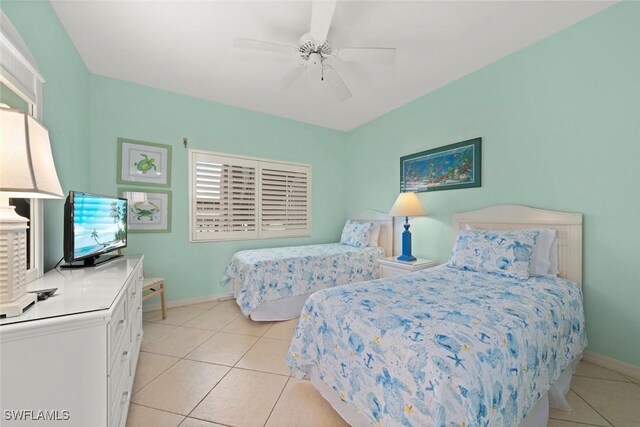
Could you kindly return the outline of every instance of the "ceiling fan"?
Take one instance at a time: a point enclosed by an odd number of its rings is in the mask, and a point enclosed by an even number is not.
[[[396,48],[341,48],[333,50],[327,38],[336,5],[336,0],[312,0],[312,8],[310,28],[309,32],[300,37],[298,46],[287,45],[243,38],[236,38],[233,43],[234,48],[251,49],[265,51],[294,55],[300,58],[301,64],[289,72],[280,83],[281,90],[285,90],[311,68],[320,68],[321,81],[326,81],[335,96],[340,100],[346,100],[352,96],[351,92],[331,64],[337,61],[391,64],[395,61]]]

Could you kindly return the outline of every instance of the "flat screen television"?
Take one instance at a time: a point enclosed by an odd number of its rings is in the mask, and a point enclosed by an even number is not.
[[[101,255],[127,246],[127,199],[86,193],[82,192],[71,191],[66,200],[64,208],[64,259],[68,265],[62,267],[76,267],[91,266],[113,259],[113,257],[96,262]],[[72,264],[78,261],[83,261],[82,265]]]

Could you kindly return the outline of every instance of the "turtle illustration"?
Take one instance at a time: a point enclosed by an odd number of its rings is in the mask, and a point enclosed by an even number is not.
[[[155,216],[160,210],[158,206],[151,202],[138,202],[134,203],[131,209],[132,213],[136,216],[138,221],[139,220],[147,219],[152,222],[155,218]]]
[[[144,174],[146,174],[149,170],[153,169],[154,171],[158,170],[155,164],[155,160],[154,158],[150,158],[145,154],[140,154],[140,156],[144,158],[135,164],[134,162],[134,166],[136,166],[137,170]]]

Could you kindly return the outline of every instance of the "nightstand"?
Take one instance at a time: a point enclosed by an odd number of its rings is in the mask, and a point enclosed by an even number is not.
[[[416,261],[407,262],[403,261],[398,261],[396,257],[379,258],[378,262],[380,267],[380,274],[382,278],[407,274],[428,268],[430,268],[438,265],[437,261],[418,258]]]

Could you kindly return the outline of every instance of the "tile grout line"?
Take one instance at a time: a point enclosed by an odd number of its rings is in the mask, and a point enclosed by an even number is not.
[[[633,383],[632,381],[628,380],[622,380],[606,378],[602,378],[589,376],[586,375],[574,374],[574,376],[585,378],[601,380],[606,381],[616,382],[625,383]]]
[[[578,421],[564,419],[560,418],[556,418],[549,416],[549,419],[556,419],[556,420],[568,422],[581,424],[592,425],[598,427],[608,427],[601,424],[594,424],[590,422]],[[596,414],[602,416],[599,412],[594,409],[586,400],[579,395],[574,390],[570,388],[568,391],[575,393],[578,398],[588,406],[592,408]],[[606,419],[607,418],[602,417],[605,421],[607,423],[611,426],[613,425]],[[563,412],[567,412],[568,411],[564,411],[560,410]]]
[[[167,409],[161,409],[142,404],[130,402],[129,406],[130,405],[135,405],[149,409],[158,411],[166,413],[183,417],[186,419],[187,416],[183,414],[178,413],[166,410]],[[182,422],[181,423],[185,420],[184,419],[180,421]]]
[[[285,384],[271,410],[263,426],[264,427],[268,424],[269,420],[271,417],[275,408],[279,402],[285,390],[291,379],[291,377],[289,377],[285,383]]]
[[[610,426],[614,426],[614,424],[606,417],[602,414],[589,402],[584,398],[574,389],[570,387],[570,389],[591,408],[607,422]]]
[[[549,419],[557,420],[558,421],[562,421],[566,423],[581,425],[584,425],[598,427],[607,427],[600,424],[595,424],[587,422],[581,421],[575,421],[564,419],[549,417]]]
[[[133,396],[141,391],[149,385],[154,381],[161,375],[164,373],[176,364],[182,359],[178,358],[178,360],[177,360],[157,375],[144,385],[138,390],[134,392],[132,392],[131,398],[133,398]],[[171,356],[163,355],[157,353],[147,352],[145,350],[145,354],[146,353],[163,356],[166,357],[171,357],[175,358],[175,356]],[[135,375],[134,377],[134,385],[135,383]],[[142,349],[140,352],[143,353]]]

